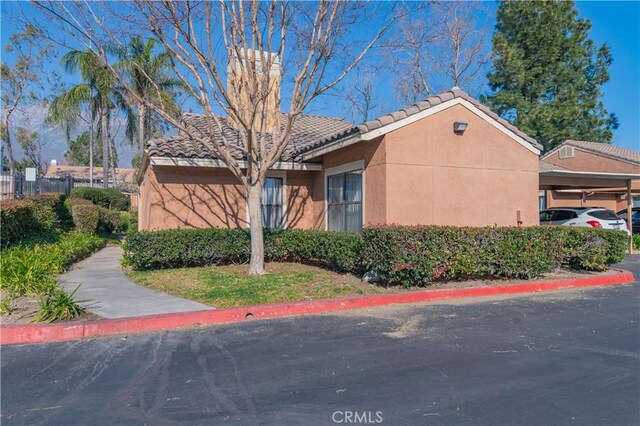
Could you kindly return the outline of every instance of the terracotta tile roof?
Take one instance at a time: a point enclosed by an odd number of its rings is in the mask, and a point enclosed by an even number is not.
[[[291,141],[282,156],[282,160],[287,161],[293,160],[297,154],[311,145],[326,143],[338,137],[356,131],[354,125],[342,119],[313,115],[303,114],[296,119],[293,126]],[[218,154],[203,144],[193,140],[185,132],[177,135],[150,140],[147,145],[147,152],[149,156],[181,158],[220,158]],[[242,159],[240,132],[228,123],[226,117],[218,117],[220,125],[212,118],[207,119],[204,115],[184,114],[182,118],[183,122],[191,134],[197,137],[207,138],[211,129],[218,140],[225,140],[231,143],[232,155],[238,160]],[[211,126],[209,126],[207,120],[212,120]]]
[[[500,124],[537,148],[542,149],[541,145],[492,111],[458,88],[454,88],[448,91],[429,97],[423,101],[393,112],[356,126],[342,119],[313,115],[301,115],[295,121],[292,133],[292,140],[282,156],[282,160],[287,161],[299,159],[300,155],[347,136],[359,133],[366,133],[413,115],[447,101],[457,98],[465,99]],[[147,152],[149,156],[184,158],[220,158],[218,154],[212,151],[205,145],[193,140],[186,133],[150,140],[147,145]],[[240,139],[240,133],[228,123],[226,117],[219,117],[220,126],[214,123],[212,127],[215,137],[221,140],[223,135],[226,141],[230,141],[233,155],[236,159],[241,160]],[[208,138],[209,129],[206,116],[193,114],[184,114],[182,119],[189,132],[199,137]]]
[[[629,148],[603,143],[583,141],[567,140],[551,152],[554,152],[562,146],[571,146],[613,159],[626,161],[640,165],[640,151]]]
[[[357,127],[364,133],[371,131],[383,126],[413,115],[447,101],[458,98],[464,99],[469,102],[499,123],[503,126],[519,136],[539,149],[543,148],[538,142],[521,131],[506,120],[500,117],[495,113],[465,92],[456,87],[452,89],[429,97],[423,101],[417,103],[394,112],[382,116],[370,121],[364,123]]]
[[[82,179],[89,180],[89,166],[49,165],[45,174],[45,177],[58,177],[71,176],[75,179]],[[116,181],[130,183],[134,183],[136,171],[132,168],[116,168],[115,171],[116,177]],[[103,175],[103,167],[94,167],[93,174],[95,179],[102,179]]]
[[[540,165],[540,171],[542,172],[555,171],[567,171],[570,169],[563,168],[565,167],[559,166],[542,160],[541,159],[539,163]]]

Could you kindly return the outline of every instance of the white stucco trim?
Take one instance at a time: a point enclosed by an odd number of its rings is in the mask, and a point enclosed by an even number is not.
[[[364,226],[365,222],[366,200],[365,193],[366,195],[366,179],[365,160],[359,160],[357,161],[325,169],[323,178],[324,192],[324,230],[328,230],[328,177],[334,175],[348,172],[356,170],[362,170],[362,225]]]
[[[498,122],[493,118],[475,106],[470,102],[462,98],[454,98],[402,119],[365,133],[361,135],[361,140],[371,140],[430,116],[456,105],[462,105],[479,117],[530,151],[539,156],[540,150],[524,139]]]
[[[593,178],[612,179],[632,180],[636,180],[640,179],[640,174],[619,173],[597,172],[574,171],[566,170],[549,170],[545,171],[539,171],[540,176],[563,177]]]
[[[151,157],[150,160],[151,165],[160,166],[198,167],[227,168],[226,164],[221,160],[213,159],[185,158],[161,157]],[[310,171],[322,171],[322,165],[317,163],[286,162],[281,161],[275,164],[270,170],[287,170]],[[238,161],[240,168],[245,169],[249,166],[247,161]]]

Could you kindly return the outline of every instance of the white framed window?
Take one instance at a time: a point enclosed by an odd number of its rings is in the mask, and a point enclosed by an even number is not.
[[[263,227],[268,228],[287,228],[287,208],[286,179],[286,171],[270,170],[267,175],[263,188],[261,201],[262,207]],[[248,203],[248,197],[246,200],[246,222],[249,227],[250,221]]]
[[[284,178],[282,177],[267,176],[264,184],[262,196],[262,204],[263,226],[266,228],[284,228]]]
[[[325,226],[327,230],[334,231],[360,231],[363,225],[364,219],[364,160],[355,162],[325,170],[325,201],[326,205]]]

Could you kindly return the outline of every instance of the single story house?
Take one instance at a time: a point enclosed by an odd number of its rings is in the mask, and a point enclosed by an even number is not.
[[[640,206],[640,151],[624,147],[600,143],[568,140],[542,156],[540,164],[540,208],[563,207],[603,207],[618,211],[625,209],[629,206]]]
[[[530,226],[538,224],[539,161],[541,145],[457,87],[360,125],[354,125],[342,119],[313,115],[302,115],[295,121],[290,144],[268,177],[263,194],[265,225],[294,228],[341,230],[358,230],[365,224],[488,226]],[[138,176],[140,188],[139,227],[143,230],[202,227],[247,227],[248,223],[245,189],[213,151],[184,133],[178,135],[149,140]],[[186,113],[182,119],[186,126],[205,134],[210,127],[203,116]],[[227,140],[240,134],[225,117],[220,117]]]
[[[90,182],[90,171],[88,166],[60,165],[54,162],[48,165],[44,178],[62,178],[70,175],[74,181],[81,182]],[[133,168],[115,168],[115,182],[132,184],[136,182],[136,170]],[[94,182],[102,181],[103,173],[103,167],[93,167],[93,176]],[[110,177],[113,179],[114,172],[110,170]]]

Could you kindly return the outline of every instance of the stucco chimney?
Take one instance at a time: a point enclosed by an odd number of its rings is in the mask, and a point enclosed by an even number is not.
[[[227,88],[233,105],[248,119],[252,113],[252,108],[256,108],[257,112],[256,121],[256,129],[260,129],[264,118],[264,123],[265,131],[275,133],[279,129],[280,121],[280,97],[282,69],[279,57],[275,53],[263,52],[267,63],[263,65],[259,51],[249,51],[248,59],[231,56],[227,70]],[[250,72],[250,68],[247,63],[253,63],[259,89],[255,101],[252,100],[245,86],[241,84],[242,80],[250,78],[246,73]],[[232,126],[238,128],[238,124],[230,117],[229,122]],[[266,104],[264,117],[262,113],[264,104]],[[240,55],[245,56],[243,50]],[[267,65],[269,70],[265,72]]]

